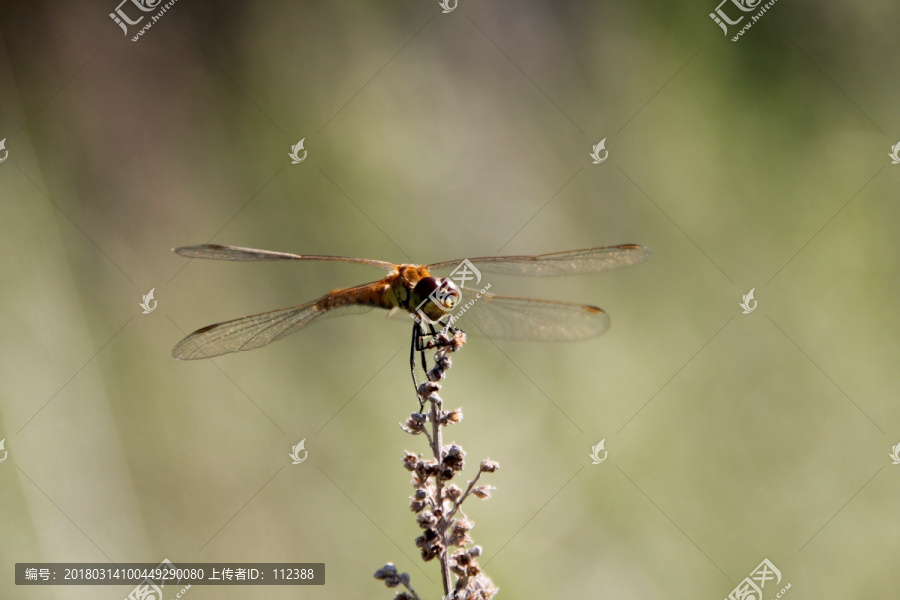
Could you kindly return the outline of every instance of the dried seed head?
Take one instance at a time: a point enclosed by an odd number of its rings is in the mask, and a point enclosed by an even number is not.
[[[427,399],[429,395],[436,394],[440,390],[441,386],[437,383],[433,381],[426,381],[419,385],[419,387],[417,391],[420,398]]]
[[[462,409],[458,408],[455,410],[443,413],[440,420],[440,424],[443,426],[447,426],[453,424],[459,423],[463,417]]]
[[[429,511],[425,511],[418,514],[417,518],[417,522],[421,529],[425,529],[432,528],[437,525],[437,519],[433,513]]]
[[[482,574],[478,574],[467,582],[466,587],[467,593],[466,600],[490,600],[496,595],[499,590],[488,577]]]
[[[465,576],[465,568],[457,564],[457,562],[451,559],[450,562],[450,569],[453,573],[459,577]]]
[[[415,542],[417,547],[421,548],[426,546],[434,542],[439,537],[435,529],[429,528],[424,531],[422,535],[416,538]]]
[[[468,534],[469,531],[474,527],[474,523],[471,522],[464,518],[454,521],[450,529],[448,540],[449,545],[460,547],[470,544],[472,541]]]
[[[375,572],[374,577],[377,579],[382,580],[386,578],[389,574],[388,570],[389,568],[396,572],[396,568],[389,562],[385,567],[380,568]]]
[[[486,459],[481,462],[480,469],[481,472],[488,472],[492,473],[499,469],[499,464],[494,461]]]
[[[473,487],[472,494],[481,499],[487,499],[491,497],[491,491],[496,488],[488,485]]]
[[[446,371],[452,366],[452,362],[448,356],[446,356],[448,350],[442,347],[434,356],[435,365],[432,369],[428,371],[427,375],[429,382],[436,382],[446,377]]]
[[[452,367],[452,361],[449,355],[441,355],[435,358],[436,366],[445,371]]]
[[[454,573],[461,577],[465,576],[471,561],[467,553],[463,550],[458,550],[452,554],[449,560],[449,565]]]
[[[468,550],[457,550],[450,558],[450,566],[454,573],[461,577],[474,577],[480,574],[480,567],[477,562],[476,557],[480,554],[481,548],[476,546]]]
[[[418,456],[407,451],[404,453],[403,464],[404,468],[410,471],[415,471],[420,461]]]
[[[416,546],[420,548],[422,557],[426,561],[431,560],[439,555],[443,551],[444,546],[437,532],[433,529],[426,529],[421,536],[417,537],[415,541]]]
[[[472,542],[472,539],[468,535],[464,535],[458,536],[454,535],[448,540],[448,544],[459,547],[463,547]]]
[[[407,573],[398,574],[396,567],[391,563],[387,563],[385,566],[377,570],[374,575],[376,579],[383,580],[386,586],[390,588],[396,587],[402,583],[408,583],[409,577]]]
[[[453,351],[458,351],[466,342],[466,333],[460,330],[456,330],[452,339],[450,346]]]
[[[455,471],[461,471],[464,467],[465,452],[461,447],[455,444],[452,444],[447,451],[443,459],[443,464]]]
[[[462,495],[462,491],[459,487],[454,484],[450,484],[446,489],[446,494],[449,499],[453,501],[457,501]]]
[[[401,427],[405,431],[413,435],[417,435],[424,432],[427,419],[426,415],[419,413],[412,413],[410,417],[405,422]]]

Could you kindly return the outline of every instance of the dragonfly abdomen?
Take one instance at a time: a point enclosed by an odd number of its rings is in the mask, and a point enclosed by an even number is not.
[[[330,310],[350,305],[358,305],[384,308],[389,310],[397,305],[389,301],[392,296],[391,286],[383,282],[377,282],[351,288],[336,290],[320,298],[317,303],[319,308],[324,311]]]

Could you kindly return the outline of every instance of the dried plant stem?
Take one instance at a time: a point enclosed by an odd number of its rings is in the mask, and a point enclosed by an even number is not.
[[[430,419],[432,426],[431,446],[435,460],[439,465],[441,461],[442,435],[442,429],[440,425],[439,415],[442,405],[442,401],[438,398],[431,402]],[[445,546],[439,557],[445,597],[449,595],[452,586],[448,550]],[[445,537],[448,521],[446,517],[441,517],[438,522],[438,528],[442,538]],[[436,482],[437,494],[437,498],[443,498],[443,483],[439,477]]]
[[[410,507],[417,515],[417,523],[425,532],[415,540],[424,561],[439,559],[444,598],[456,600],[490,600],[498,591],[489,578],[482,573],[477,561],[482,549],[472,544],[469,532],[474,526],[462,511],[462,503],[472,495],[482,499],[490,498],[491,486],[477,485],[482,473],[496,471],[500,466],[489,460],[482,461],[477,474],[463,490],[450,481],[464,469],[465,451],[455,443],[444,446],[442,429],[462,420],[462,410],[444,411],[442,400],[438,394],[441,386],[438,382],[444,378],[452,363],[448,353],[458,351],[465,342],[465,334],[458,330],[448,329],[433,337],[428,348],[437,348],[434,358],[436,366],[427,372],[428,381],[418,386],[417,393],[422,411],[426,403],[430,405],[428,412],[414,412],[401,427],[411,435],[425,435],[431,448],[432,460],[423,460],[421,455],[406,452],[403,462],[405,468],[411,472],[415,493],[410,500]],[[421,600],[409,585],[409,574],[400,574],[393,564],[389,563],[374,574],[390,588],[402,585],[408,590],[397,593],[394,600]],[[458,548],[451,553],[450,546]]]

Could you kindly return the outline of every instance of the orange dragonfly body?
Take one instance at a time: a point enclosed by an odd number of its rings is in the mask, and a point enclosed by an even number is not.
[[[435,324],[445,327],[463,325],[470,331],[496,338],[538,340],[578,340],[600,335],[609,328],[609,318],[601,308],[573,303],[497,295],[456,284],[452,277],[440,278],[431,275],[435,271],[465,265],[461,274],[462,283],[480,276],[480,272],[536,276],[546,276],[597,272],[644,262],[651,254],[647,248],[633,244],[595,248],[532,256],[510,256],[484,257],[442,262],[424,266],[345,257],[291,254],[231,246],[208,244],[173,249],[181,256],[236,261],[302,260],[358,263],[380,268],[388,272],[383,279],[354,287],[332,291],[312,302],[215,324],[200,329],[183,338],[171,352],[177,359],[200,359],[260,347],[282,338],[326,316],[366,312],[376,307],[415,318],[412,353],[416,350],[416,332],[423,331],[427,324],[435,334]]]

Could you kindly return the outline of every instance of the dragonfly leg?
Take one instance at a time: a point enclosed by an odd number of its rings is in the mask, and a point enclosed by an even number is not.
[[[433,323],[428,323],[429,331],[426,332],[420,323],[414,323],[410,351],[410,362],[411,374],[416,392],[418,395],[419,386],[416,375],[416,351],[420,354],[421,365],[427,381],[428,375],[428,370],[426,354],[427,350],[438,348],[447,344],[449,339],[454,337],[459,330],[447,324],[440,332],[435,327]],[[425,338],[430,338],[426,343]]]
[[[414,323],[413,328],[410,352],[410,363],[412,379],[417,393],[419,385],[415,374],[416,368],[416,352],[420,352],[421,365],[427,379],[427,364],[425,351],[430,348],[434,347],[433,342],[424,342],[424,337],[431,337],[437,334],[431,325],[431,333],[424,333],[419,323]]]
[[[421,360],[421,364],[427,379],[428,371],[427,362],[426,357],[425,350],[433,346],[429,343],[423,343],[422,337],[425,336],[432,337],[432,340],[436,332],[435,332],[433,324],[429,323],[430,333],[420,334],[419,345],[420,354]]]
[[[427,378],[428,370],[425,351],[439,347],[439,345],[436,340],[439,333],[435,328],[433,323],[429,323],[429,328],[430,332],[422,333],[419,341],[420,345],[422,366]],[[425,337],[431,338],[428,342],[423,341]],[[447,330],[445,328],[442,333]]]
[[[413,324],[412,338],[410,349],[410,364],[412,380],[417,394],[418,394],[418,384],[415,372],[416,368],[416,352],[420,345],[420,336],[421,334],[418,322]]]

